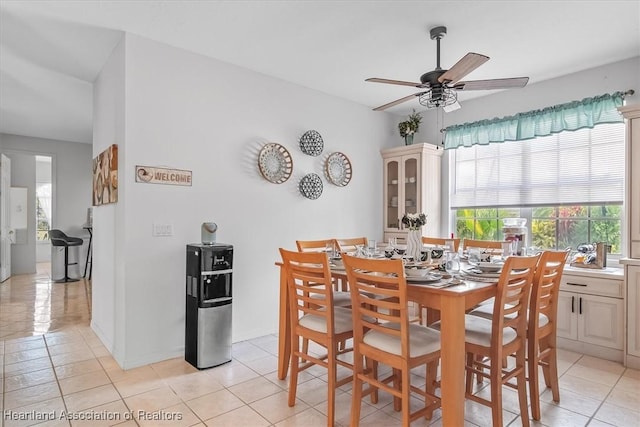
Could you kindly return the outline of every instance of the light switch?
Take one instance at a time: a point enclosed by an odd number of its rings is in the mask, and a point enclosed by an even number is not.
[[[157,237],[173,236],[172,224],[153,224],[152,229],[152,236]]]

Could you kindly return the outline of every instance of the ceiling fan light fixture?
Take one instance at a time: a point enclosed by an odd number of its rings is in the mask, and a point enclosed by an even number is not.
[[[457,102],[457,93],[455,89],[450,88],[443,86],[439,87],[434,87],[419,95],[419,103],[428,108],[446,107]]]

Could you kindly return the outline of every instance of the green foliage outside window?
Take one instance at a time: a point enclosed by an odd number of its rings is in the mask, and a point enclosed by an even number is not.
[[[621,227],[622,205],[604,205],[602,206],[567,206],[524,208],[497,208],[461,209],[456,210],[456,237],[483,240],[500,240],[504,238],[502,231],[503,224],[501,219],[509,217],[522,217],[530,219],[527,224],[529,237],[529,245],[539,249],[564,249],[568,247],[575,248],[582,243],[598,242],[603,241],[612,246],[612,254],[621,254]]]

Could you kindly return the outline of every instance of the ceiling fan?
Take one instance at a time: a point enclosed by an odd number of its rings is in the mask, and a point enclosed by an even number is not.
[[[435,69],[424,74],[420,78],[420,83],[406,81],[377,78],[369,78],[365,81],[415,87],[423,90],[372,109],[376,111],[381,111],[407,101],[417,96],[420,104],[429,108],[450,106],[457,101],[457,91],[468,90],[487,90],[517,88],[523,87],[528,83],[529,77],[525,77],[464,81],[460,80],[487,61],[490,57],[476,53],[469,52],[448,70],[440,68],[440,41],[447,32],[446,27],[440,26],[430,29],[430,38],[436,40],[437,46],[437,63]]]

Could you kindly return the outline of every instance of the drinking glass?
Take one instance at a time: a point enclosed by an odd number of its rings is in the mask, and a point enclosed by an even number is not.
[[[372,257],[375,255],[377,247],[377,243],[376,240],[372,239],[369,239],[367,245],[367,255],[368,257]]]
[[[476,265],[480,262],[480,258],[481,250],[480,248],[472,247],[471,247],[467,249],[468,255],[468,259],[470,264],[474,264]]]
[[[514,242],[512,241],[502,242],[502,254],[503,258],[514,255]]]
[[[445,269],[448,274],[453,278],[460,273],[460,262],[457,252],[449,251],[445,253],[446,260],[445,263]]]
[[[327,241],[325,250],[329,258],[336,258],[337,256],[337,251],[334,243],[332,242],[328,242]]]

